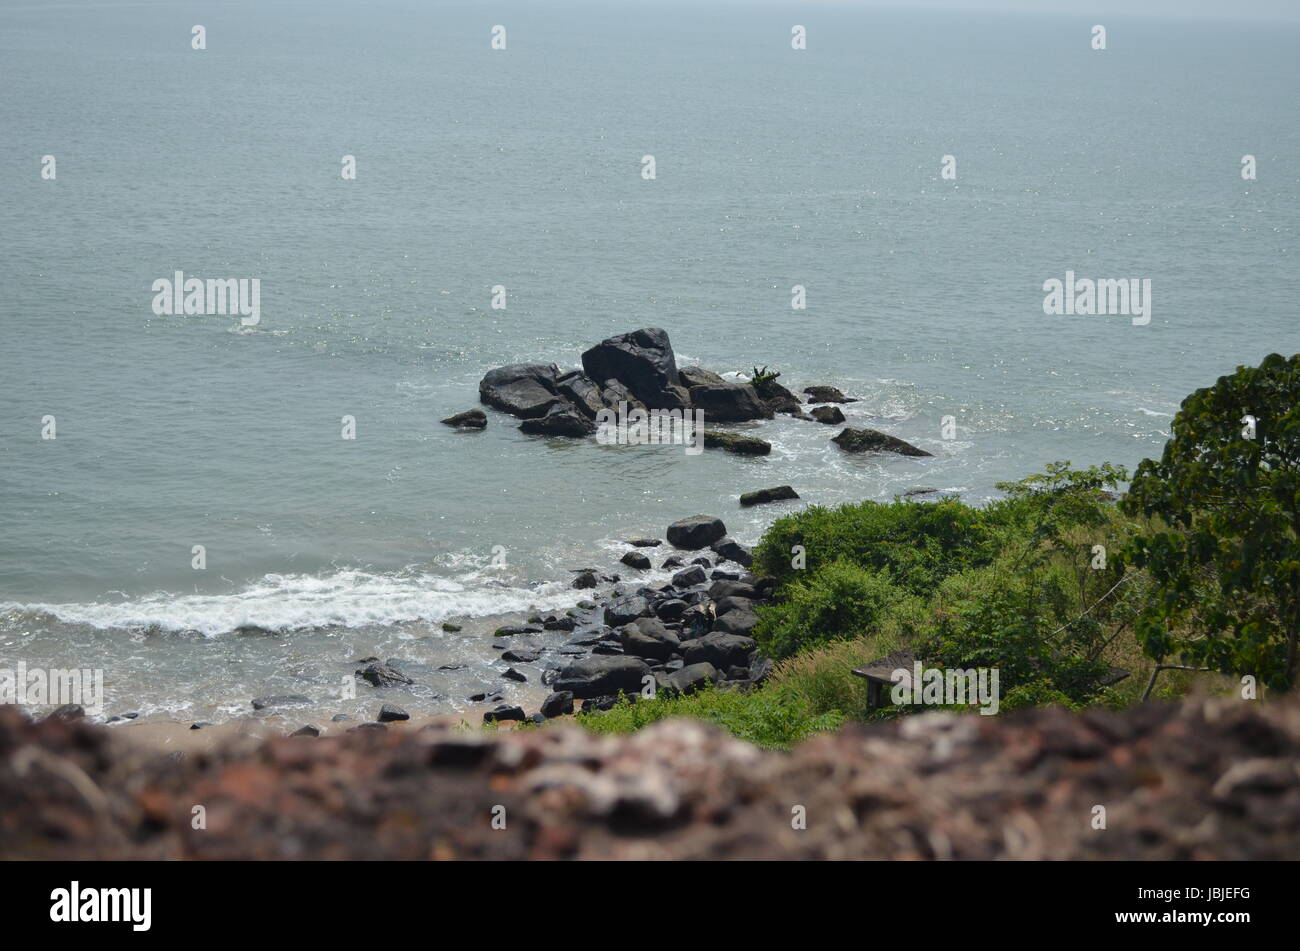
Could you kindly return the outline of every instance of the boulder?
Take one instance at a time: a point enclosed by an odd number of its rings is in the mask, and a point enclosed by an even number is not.
[[[658,328],[646,328],[608,338],[582,354],[582,364],[587,375],[594,380],[618,380],[649,408],[684,408],[687,404],[683,402],[680,392],[673,390],[678,384],[678,373],[674,354],[666,331]]]
[[[725,537],[711,544],[710,549],[721,558],[740,564],[747,568],[752,565],[753,559],[749,549],[729,537]]]
[[[591,435],[596,432],[596,424],[567,401],[561,400],[552,404],[542,417],[525,418],[518,429],[529,434],[571,437],[575,438]]]
[[[480,409],[472,409],[443,419],[440,423],[460,429],[484,429],[487,424],[486,414]]]
[[[644,598],[637,596],[628,596],[612,602],[605,607],[603,614],[604,622],[613,627],[618,627],[629,623],[649,614],[649,606]]]
[[[780,501],[799,499],[799,495],[788,485],[776,487],[745,493],[740,496],[740,503],[743,508],[755,505]]]
[[[626,411],[637,408],[646,409],[645,405],[625,386],[617,380],[610,379],[603,382],[601,394],[602,400],[607,408],[618,411],[621,403]]]
[[[501,660],[511,663],[534,663],[541,658],[540,652],[535,650],[521,649],[508,649],[501,656]]]
[[[804,388],[803,392],[809,395],[811,403],[843,403],[858,402],[858,399],[846,397],[838,388],[831,386],[810,386]]]
[[[747,610],[738,609],[731,611],[720,617],[715,618],[713,625],[713,631],[728,635],[749,635],[757,625],[759,620],[755,613]]]
[[[816,421],[825,424],[839,424],[845,422],[845,416],[838,406],[832,405],[814,407],[810,412],[811,417]]]
[[[643,618],[621,629],[620,639],[626,654],[636,657],[667,660],[680,649],[680,641],[676,633],[668,628],[660,621],[654,618]]]
[[[872,452],[892,452],[908,456],[933,456],[930,452],[923,450],[895,437],[870,429],[858,429],[847,427],[831,440],[845,451],[853,453]]]
[[[741,610],[753,613],[753,600],[737,596],[727,596],[716,602],[715,609],[715,616],[720,617],[734,610]]]
[[[702,583],[707,580],[707,575],[703,567],[698,565],[693,565],[673,575],[672,580],[673,586],[677,588],[688,588]]]
[[[676,598],[671,598],[659,602],[654,607],[655,615],[664,621],[674,621],[681,617],[689,606],[686,601]]]
[[[383,687],[412,684],[414,681],[391,665],[376,662],[372,662],[355,672],[355,676],[377,687]]]
[[[726,385],[727,381],[718,374],[698,366],[688,366],[680,369],[678,375],[680,385],[688,390],[696,386],[717,385]]]
[[[554,718],[559,716],[572,714],[574,709],[574,694],[569,691],[558,691],[550,694],[541,704],[540,711],[547,718]]]
[[[696,410],[703,410],[706,419],[715,422],[735,422],[773,418],[773,411],[764,404],[753,387],[746,384],[722,383],[692,387],[689,392],[691,404]]]
[[[552,686],[557,692],[566,691],[571,692],[575,698],[583,699],[613,695],[621,691],[630,694],[637,694],[643,687],[643,678],[651,674],[650,668],[639,658],[627,656],[595,655],[574,662],[563,668]]]
[[[720,448],[732,453],[744,455],[768,455],[771,451],[771,445],[767,441],[754,437],[714,430],[705,429],[703,443],[706,448]]]
[[[779,413],[795,415],[802,413],[802,401],[794,393],[775,381],[769,381],[763,385],[759,393],[759,397],[767,407],[775,413]]]
[[[671,694],[689,694],[718,681],[719,673],[712,663],[701,662],[684,666],[680,669],[668,675],[664,680],[662,686]]]
[[[556,386],[558,371],[554,364],[513,364],[489,371],[479,384],[480,399],[484,403],[520,418],[533,418],[545,415],[553,404],[563,400],[557,395]]]
[[[595,573],[591,571],[584,571],[577,574],[571,586],[576,589],[586,589],[595,588],[598,584],[598,579]]]
[[[657,547],[662,544],[661,540],[652,538],[629,539],[626,543],[634,547],[642,548],[647,547]]]
[[[709,663],[721,670],[726,670],[734,666],[749,667],[758,644],[751,638],[728,633],[720,633],[714,632],[692,641],[687,645],[684,656],[687,666],[700,663]]]
[[[508,667],[501,675],[504,679],[509,679],[516,682],[527,682],[527,678],[526,675],[520,672],[513,667]]]
[[[668,526],[667,537],[669,543],[680,549],[691,550],[703,549],[726,535],[726,527],[720,518],[704,515],[695,515],[675,522]]]
[[[391,704],[383,704],[377,717],[377,722],[382,723],[410,720],[409,714],[401,708]]]
[[[556,385],[557,392],[564,397],[576,408],[586,416],[593,419],[604,406],[600,387],[582,372],[575,370],[558,378]]]
[[[506,705],[500,705],[492,710],[483,713],[483,723],[511,721],[523,722],[526,718],[522,707]]]
[[[621,563],[638,570],[649,570],[652,566],[649,558],[644,553],[634,550],[624,554],[620,560]]]

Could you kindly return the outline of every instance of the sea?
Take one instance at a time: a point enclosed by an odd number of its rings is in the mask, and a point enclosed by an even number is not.
[[[215,722],[248,716],[258,695],[307,695],[310,715],[372,716],[380,693],[341,689],[363,656],[398,659],[418,683],[382,694],[415,714],[463,711],[474,693],[535,691],[543,664],[519,666],[529,683],[503,681],[492,634],[500,619],[564,611],[583,595],[569,587],[576,567],[663,581],[617,564],[629,537],[658,536],[678,517],[715,514],[747,545],[781,514],[931,488],[979,505],[1050,462],[1135,464],[1160,452],[1181,399],[1240,365],[1299,351],[1300,24],[1046,12],[1006,13],[810,2],[417,2],[413,0],[57,0],[0,3],[0,668],[102,669],[106,716]],[[786,417],[729,427],[772,442],[768,457],[529,436],[495,409],[484,432],[456,432],[438,420],[479,405],[477,383],[490,368],[522,361],[578,368],[583,349],[641,326],[666,329],[680,365],[698,364],[736,380],[767,366],[791,389],[832,384],[852,396],[846,424],[885,430],[934,456],[847,455],[829,441],[838,428]],[[1045,283],[1079,279],[1151,282],[1146,315],[1047,313]],[[154,288],[175,276],[259,282],[259,313],[169,313]],[[742,509],[739,493],[786,483],[800,500]]]

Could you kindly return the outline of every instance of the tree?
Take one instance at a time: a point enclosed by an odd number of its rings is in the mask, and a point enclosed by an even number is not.
[[[1126,554],[1137,566],[1146,568],[1155,582],[1155,595],[1137,626],[1147,653],[1158,661],[1173,654],[1226,673],[1252,674],[1269,687],[1286,690],[1297,685],[1297,635],[1300,630],[1300,354],[1287,358],[1271,353],[1258,368],[1244,367],[1186,398],[1172,423],[1172,435],[1160,459],[1141,462],[1121,508],[1127,513],[1156,517],[1155,529],[1134,539]]]

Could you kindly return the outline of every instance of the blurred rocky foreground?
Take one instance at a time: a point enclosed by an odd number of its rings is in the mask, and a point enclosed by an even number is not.
[[[326,859],[349,858],[519,859],[586,858],[653,859],[1293,859],[1300,855],[1300,704],[1200,700],[1172,706],[1149,705],[1117,715],[1043,709],[1001,718],[927,713],[870,729],[852,728],[810,741],[790,754],[769,753],[687,720],[664,722],[629,737],[595,737],[565,726],[494,735],[439,727],[415,731],[367,729],[329,738],[298,737],[231,745],[218,752],[167,756],[137,748],[84,721],[28,721],[11,707],[0,711],[0,858]],[[206,829],[191,828],[194,806],[206,809]],[[1095,805],[1105,807],[1105,830],[1093,829]],[[494,830],[494,810],[506,827]]]

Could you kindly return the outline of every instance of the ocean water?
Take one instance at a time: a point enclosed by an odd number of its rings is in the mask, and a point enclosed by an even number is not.
[[[1091,16],[889,11],[846,4],[281,2],[85,2],[0,4],[0,665],[104,667],[110,712],[213,719],[247,712],[250,696],[285,692],[324,696],[367,653],[424,665],[421,687],[398,700],[428,712],[459,708],[470,691],[500,684],[485,620],[448,635],[440,622],[570,606],[569,568],[614,566],[625,540],[700,511],[720,515],[744,543],[783,511],[935,487],[977,502],[1053,460],[1130,465],[1159,452],[1180,399],[1240,364],[1300,349],[1297,213],[1300,209],[1300,28],[1293,24],[1107,17],[1108,49],[1090,49]],[[850,423],[880,428],[934,452],[934,458],[847,457],[828,442],[835,428],[784,418],[748,427],[775,445],[766,459],[527,437],[495,411],[485,433],[456,433],[436,421],[477,404],[477,382],[490,367],[525,360],[577,367],[581,351],[606,336],[646,325],[667,329],[679,359],[729,374],[770,364],[791,388],[831,383],[862,400],[844,407]],[[179,270],[196,277],[261,279],[261,323],[246,329],[235,315],[154,315],[152,283]],[[1070,270],[1082,277],[1151,279],[1152,317],[1045,315],[1042,282]],[[738,493],[789,482],[803,501],[741,511]],[[807,26],[808,50],[790,49],[791,24]],[[191,25],[206,26],[207,50],[190,49]],[[507,50],[489,48],[493,24],[507,27]],[[791,309],[792,285],[807,287],[807,310]],[[1244,154],[1256,156],[1258,180],[1240,177]],[[506,310],[489,307],[495,284],[507,287]],[[956,157],[957,180],[940,177],[942,156]],[[357,179],[341,178],[342,156],[356,156]],[[940,438],[943,416],[956,417],[957,439]],[[356,440],[339,438],[345,415],[356,417]],[[56,156],[57,178],[40,177],[45,154]],[[191,567],[193,545],[206,547],[206,570]],[[41,439],[44,416],[56,417],[57,439]],[[645,154],[656,157],[657,179],[640,176]]]

